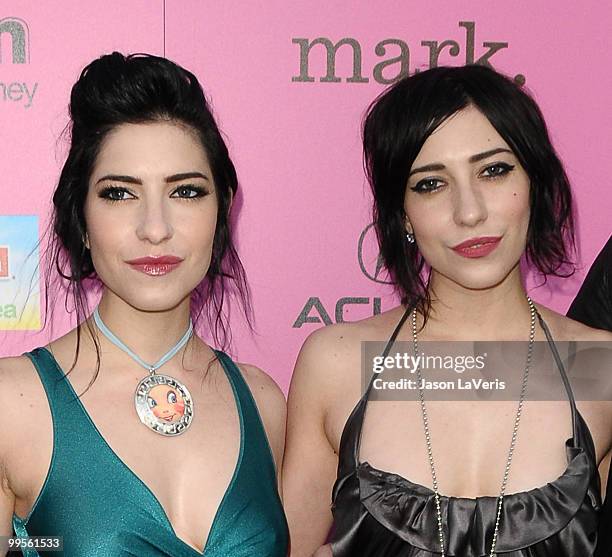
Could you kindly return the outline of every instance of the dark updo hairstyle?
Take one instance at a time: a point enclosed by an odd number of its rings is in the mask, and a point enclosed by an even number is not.
[[[426,264],[415,243],[406,242],[404,199],[410,170],[424,143],[434,130],[451,116],[469,105],[475,106],[489,121],[514,152],[530,179],[530,217],[527,236],[526,258],[544,276],[551,275],[569,277],[576,271],[567,252],[575,251],[574,212],[569,182],[563,167],[551,143],[543,116],[535,101],[510,79],[487,66],[467,65],[460,67],[436,67],[399,80],[379,96],[369,107],[363,126],[364,166],[374,195],[373,218],[382,258],[404,305],[417,308],[427,319],[432,304],[428,290],[431,268],[425,282],[421,276]],[[564,274],[562,269],[567,267],[570,271]]]
[[[141,53],[125,56],[118,52],[102,56],[86,66],[72,88],[69,108],[70,121],[65,130],[69,137],[70,149],[53,196],[52,231],[47,254],[48,263],[47,278],[59,274],[55,278],[66,291],[65,304],[69,312],[68,301],[72,300],[79,324],[90,314],[84,282],[89,280],[99,287],[101,283],[95,272],[90,253],[83,242],[86,231],[84,207],[90,177],[103,141],[110,131],[120,125],[167,121],[186,126],[194,132],[207,155],[217,192],[218,212],[210,265],[206,276],[192,293],[191,316],[195,327],[204,311],[213,340],[223,349],[232,341],[226,322],[229,314],[224,303],[230,295],[237,297],[249,326],[253,325],[249,291],[243,267],[232,242],[229,221],[229,209],[238,187],[237,174],[201,86],[194,74],[165,58]],[[99,346],[91,324],[87,324],[98,353],[97,375],[99,369]],[[80,342],[80,327],[77,327],[77,345],[72,370],[77,361]],[[48,310],[49,279],[45,289]],[[225,284],[228,278],[233,284]]]

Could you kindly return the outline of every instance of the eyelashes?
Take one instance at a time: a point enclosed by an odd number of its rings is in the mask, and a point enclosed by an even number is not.
[[[409,189],[418,193],[427,193],[435,191],[439,188],[434,185],[442,180],[433,178],[429,178],[427,179],[421,180],[414,185],[414,186]]]
[[[512,171],[516,166],[508,163],[496,163],[485,167],[484,171],[490,171],[492,168],[498,170],[485,177],[494,178],[502,176],[507,174]]]
[[[200,186],[192,185],[181,185],[174,190],[171,197],[177,197],[184,200],[193,201],[206,196],[210,193],[208,190]],[[98,197],[104,199],[110,203],[114,203],[130,199],[132,194],[130,192],[127,188],[119,186],[107,186],[98,191]],[[189,192],[189,195],[180,195],[185,192]],[[178,192],[178,196],[173,195]]]
[[[495,180],[502,179],[514,170],[515,165],[508,163],[499,162],[490,164],[483,168],[478,176],[486,180]],[[441,178],[429,177],[419,181],[409,189],[418,193],[432,193],[437,191],[443,186],[437,185],[444,182]]]

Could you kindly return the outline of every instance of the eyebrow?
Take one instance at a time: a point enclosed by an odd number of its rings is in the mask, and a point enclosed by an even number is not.
[[[186,172],[172,175],[166,177],[164,182],[170,183],[192,178],[201,178],[207,181],[211,181],[206,175],[199,172]],[[96,184],[97,184],[105,180],[109,180],[142,185],[142,180],[137,177],[126,175],[122,175],[108,174],[97,180]]]
[[[496,154],[504,152],[507,153],[514,154],[510,149],[500,147],[472,155],[468,160],[471,163],[475,163],[490,157]],[[409,173],[409,177],[416,173],[444,170],[445,169],[445,165],[441,163],[434,163],[415,168]]]

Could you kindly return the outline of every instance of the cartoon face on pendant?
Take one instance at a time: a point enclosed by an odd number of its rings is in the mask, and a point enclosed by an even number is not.
[[[178,435],[188,428],[193,416],[193,407],[190,394],[186,387],[175,379],[169,376],[158,374],[152,374],[140,381],[136,389],[135,398],[136,410],[141,421],[151,429],[156,432],[163,435]]]
[[[152,388],[149,392],[147,402],[154,415],[159,419],[168,422],[176,422],[183,416],[185,406],[183,398],[178,390],[167,385],[159,385]]]

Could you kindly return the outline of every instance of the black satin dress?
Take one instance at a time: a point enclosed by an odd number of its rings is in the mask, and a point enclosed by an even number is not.
[[[334,557],[428,557],[440,555],[435,498],[432,490],[393,473],[377,469],[359,459],[359,446],[364,415],[372,382],[354,408],[345,425],[340,443],[338,473],[332,495],[334,525],[330,541]],[[538,312],[538,320],[544,331],[567,391],[572,414],[573,436],[566,441],[567,468],[561,476],[542,487],[505,496],[495,553],[506,557],[594,557],[602,502],[594,445],[588,426],[578,411],[568,378],[547,326]],[[484,557],[489,555],[495,525],[497,497],[488,496],[469,498],[440,496],[440,501],[446,553],[449,557]],[[387,355],[403,323],[410,313],[408,309],[390,339],[383,354]],[[612,556],[612,548],[599,547],[597,555]]]
[[[573,319],[595,328],[607,330],[612,332],[612,235],[593,263],[578,293],[567,312],[567,316]],[[607,483],[607,496],[602,512],[600,523],[597,557],[610,557],[612,553],[612,515],[612,474],[610,472]]]

